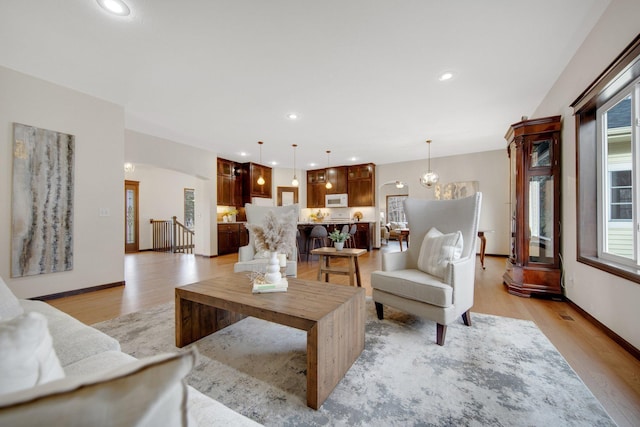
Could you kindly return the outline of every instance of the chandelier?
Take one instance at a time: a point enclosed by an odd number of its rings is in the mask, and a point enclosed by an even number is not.
[[[430,150],[431,140],[427,140],[428,147],[428,169],[425,173],[420,176],[420,184],[427,188],[430,188],[437,183],[439,179],[439,175],[431,170],[431,157]]]

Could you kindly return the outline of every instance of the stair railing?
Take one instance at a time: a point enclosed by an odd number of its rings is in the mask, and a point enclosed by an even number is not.
[[[152,247],[153,251],[180,253],[187,253],[192,254],[194,249],[194,232],[178,221],[176,216],[173,216],[171,220],[159,220],[149,219],[152,226]]]

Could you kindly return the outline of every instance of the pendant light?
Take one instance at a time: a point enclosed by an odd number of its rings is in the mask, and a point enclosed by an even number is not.
[[[297,187],[299,186],[299,182],[296,176],[296,152],[297,144],[292,144],[293,150],[293,155],[294,153],[293,160],[293,170],[294,168],[293,178],[291,184],[292,186]]]
[[[430,150],[431,140],[427,140],[428,148],[429,146],[428,153],[428,168],[427,172],[421,175],[420,180],[420,184],[425,187],[430,188],[437,183],[439,179],[439,175],[431,170],[431,157]]]
[[[330,189],[333,187],[330,181],[329,170],[329,164],[330,164],[329,160],[331,151],[329,150],[326,151],[327,155],[327,164],[326,177],[327,181],[326,186],[325,184],[326,189]]]
[[[265,184],[265,180],[261,174],[258,179],[257,182],[258,185],[262,185],[261,186]],[[262,141],[258,141],[258,142],[260,149],[260,165],[262,165],[262,146],[263,142]],[[262,167],[260,170],[261,170],[262,173]]]

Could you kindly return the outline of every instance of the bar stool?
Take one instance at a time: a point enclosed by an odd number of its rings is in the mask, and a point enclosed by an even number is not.
[[[299,239],[301,235],[300,231],[298,228],[296,231],[296,244],[297,260],[300,261],[301,261],[301,256],[299,246]]]
[[[355,235],[357,231],[357,226],[356,224],[352,224],[350,228],[349,233],[350,234],[349,239],[351,242],[351,247],[356,248]]]
[[[317,225],[312,228],[309,236],[309,240],[307,242],[307,261],[309,261],[309,256],[312,249],[315,249],[316,242],[320,242],[320,247],[324,247],[326,244],[326,240],[328,233],[326,227],[321,225]]]
[[[345,241],[345,247],[352,248],[353,246],[351,239],[351,236],[349,235]],[[346,234],[350,234],[349,229],[349,225],[348,224],[344,224],[342,228],[341,233]]]

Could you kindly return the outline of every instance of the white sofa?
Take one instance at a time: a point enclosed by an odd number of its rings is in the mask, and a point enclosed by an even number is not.
[[[0,365],[0,403],[0,425],[89,425],[96,426],[135,425],[139,426],[166,425],[213,426],[217,425],[254,426],[258,424],[189,386],[183,378],[195,363],[196,355],[193,351],[140,360],[121,352],[119,342],[44,302],[16,299],[0,277]],[[32,332],[20,333],[21,324],[35,324],[39,321],[45,325],[45,334],[53,351],[46,352],[46,339],[42,341],[32,353],[39,354],[40,361],[32,365],[38,370],[32,380],[36,384],[20,390],[6,391],[29,376],[20,370],[6,365],[13,364],[20,345],[16,343]],[[21,363],[30,358],[28,354],[16,362]],[[56,372],[62,367],[63,372]]]

